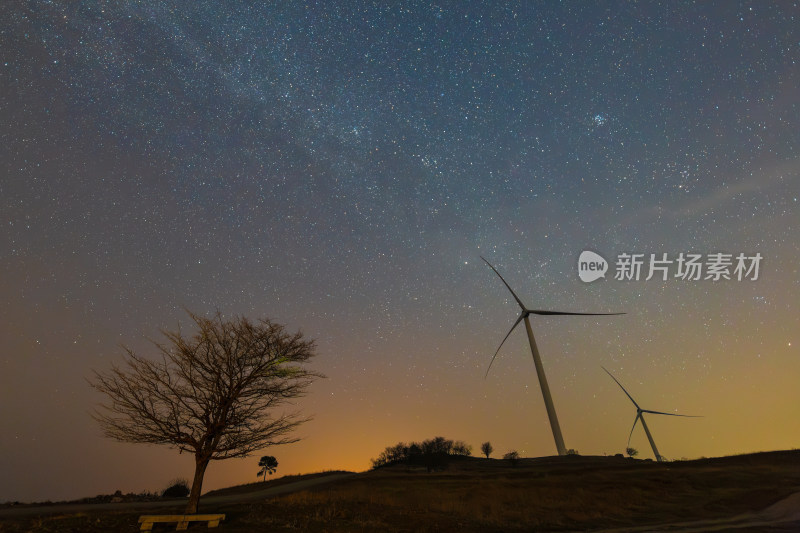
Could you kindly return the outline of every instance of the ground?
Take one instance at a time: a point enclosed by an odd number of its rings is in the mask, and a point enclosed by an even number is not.
[[[203,495],[200,512],[227,514],[219,532],[278,531],[340,532],[351,531],[428,532],[471,531],[647,531],[800,531],[800,450],[676,462],[660,463],[617,457],[585,457],[575,456],[523,459],[516,466],[499,459],[453,458],[442,471],[427,473],[426,469],[397,465],[359,474],[336,472],[245,485]],[[138,531],[138,515],[182,511],[178,501],[15,508],[0,510],[0,532],[35,531],[69,532],[76,531]],[[189,530],[206,530],[205,525],[195,524]],[[171,531],[175,528],[161,525],[155,531]]]

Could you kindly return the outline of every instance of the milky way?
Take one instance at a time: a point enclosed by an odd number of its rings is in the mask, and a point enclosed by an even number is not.
[[[156,489],[192,468],[172,451],[106,442],[88,414],[99,400],[83,379],[121,359],[120,343],[146,354],[162,328],[189,327],[185,311],[271,317],[318,340],[316,368],[327,375],[298,406],[317,417],[302,429],[303,443],[273,450],[283,474],[334,468],[364,469],[386,445],[438,435],[532,456],[555,454],[524,333],[514,332],[484,380],[489,360],[518,313],[513,298],[479,257],[491,260],[530,307],[628,313],[620,317],[537,318],[534,325],[567,445],[587,454],[618,453],[625,445],[630,409],[600,365],[605,365],[646,405],[706,415],[704,419],[654,421],[652,430],[668,458],[796,447],[800,431],[779,421],[800,418],[798,353],[800,142],[800,9],[795,3],[504,3],[477,6],[464,3],[254,5],[217,2],[30,2],[5,2],[0,9],[1,90],[0,195],[0,336],[3,340],[0,400],[3,500],[79,497],[102,491]],[[622,253],[763,255],[758,280],[613,279],[614,259]],[[253,480],[255,459],[216,464],[209,471],[207,488]],[[612,263],[606,279],[584,284],[577,276],[577,258],[584,249],[598,252]]]

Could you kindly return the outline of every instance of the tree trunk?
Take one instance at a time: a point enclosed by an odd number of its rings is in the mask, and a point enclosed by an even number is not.
[[[196,458],[196,468],[188,503],[185,512],[187,514],[193,514],[197,513],[204,475],[210,459]]]

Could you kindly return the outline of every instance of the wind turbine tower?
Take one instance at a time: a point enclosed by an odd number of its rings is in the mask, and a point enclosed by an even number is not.
[[[628,441],[628,447],[630,447],[630,441],[634,430],[638,421],[640,420],[657,461],[662,463],[662,457],[659,453],[654,440],[643,415],[646,413],[672,416],[687,417],[699,417],[696,415],[685,415],[674,413],[661,412],[642,409],[622,385],[608,370],[603,367],[601,367],[619,386],[632,402],[637,409],[637,413]]]
[[[486,373],[487,377],[491,367],[503,344],[520,322],[524,321],[534,363],[553,435],[557,450],[559,455],[566,455],[566,449],[547,380],[530,322],[529,318],[530,314],[547,316],[556,315],[578,315],[587,316],[610,315],[619,315],[625,313],[592,313],[539,310],[527,308],[494,266],[481,256],[488,266],[494,271],[511,293],[521,309],[520,315],[500,344],[490,363]]]

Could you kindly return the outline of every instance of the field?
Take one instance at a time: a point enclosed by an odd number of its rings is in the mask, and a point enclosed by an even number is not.
[[[737,531],[796,531],[800,523],[800,451],[783,451],[689,461],[658,463],[615,457],[555,457],[520,460],[516,466],[500,459],[453,458],[444,470],[432,473],[399,465],[359,474],[328,473],[330,481],[324,484],[325,474],[234,487],[206,495],[201,502],[201,512],[224,512],[228,516],[218,532],[297,531],[326,532],[365,531],[412,532],[499,531],[652,530],[656,524],[685,524],[669,531],[698,531],[727,530],[744,525]],[[35,516],[9,516],[0,511],[0,531],[137,531],[137,517],[143,513],[168,513],[169,507],[148,511],[145,503],[139,507],[116,510],[92,509],[59,513],[57,505]],[[190,527],[190,531],[208,530],[200,524]],[[175,528],[161,525],[155,531],[171,531]],[[274,496],[263,497],[263,490],[274,490]],[[302,483],[321,482],[309,488]],[[705,521],[701,524],[684,525],[693,521]]]

